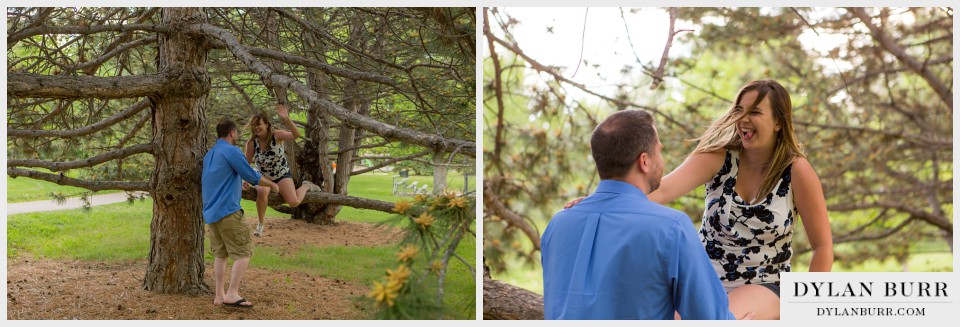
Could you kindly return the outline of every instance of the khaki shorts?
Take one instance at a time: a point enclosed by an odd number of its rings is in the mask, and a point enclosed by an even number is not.
[[[214,223],[208,225],[208,233],[210,236],[210,242],[211,250],[215,258],[224,258],[231,257],[235,259],[240,259],[247,258],[252,256],[253,244],[251,239],[249,227],[243,221],[243,209],[229,215]]]

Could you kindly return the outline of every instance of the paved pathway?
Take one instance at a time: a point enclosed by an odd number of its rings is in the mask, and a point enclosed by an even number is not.
[[[22,213],[49,211],[72,209],[81,208],[84,203],[79,197],[74,198],[68,198],[62,205],[53,200],[48,200],[28,202],[12,203],[8,203],[7,208],[7,214],[10,215]],[[127,201],[128,195],[124,192],[96,195],[92,196],[91,201],[91,206],[103,205]]]

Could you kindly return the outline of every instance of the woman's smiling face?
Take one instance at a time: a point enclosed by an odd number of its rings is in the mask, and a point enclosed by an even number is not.
[[[766,97],[755,106],[750,107],[755,101],[760,92],[754,91],[748,91],[742,95],[736,109],[736,113],[740,114],[746,109],[746,114],[736,123],[737,131],[742,141],[743,148],[746,150],[755,149],[773,149],[776,143],[777,135],[781,128],[780,124],[775,120],[771,107],[770,102]]]
[[[260,120],[258,124],[254,127],[254,132],[257,137],[264,137],[268,130],[268,126],[267,125],[264,121]]]

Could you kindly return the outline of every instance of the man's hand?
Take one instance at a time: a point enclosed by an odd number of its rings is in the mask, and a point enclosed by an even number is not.
[[[564,205],[563,209],[568,209],[572,207],[582,201],[587,196],[583,196],[573,200]]]
[[[277,183],[275,183],[271,182],[269,186],[274,193],[279,193],[279,187]]]
[[[276,107],[276,111],[279,117],[284,120],[288,120],[289,118],[289,114],[287,109],[285,105],[281,104],[278,103]]]
[[[245,191],[249,190],[250,186],[250,184],[248,182],[244,181],[242,183],[242,190]]]

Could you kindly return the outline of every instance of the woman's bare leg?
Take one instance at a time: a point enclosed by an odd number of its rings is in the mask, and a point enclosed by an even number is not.
[[[754,320],[780,320],[780,298],[769,289],[763,286],[755,285],[745,285],[735,289],[728,293],[729,305],[730,311],[738,318],[742,317],[749,312],[755,313]]]
[[[268,205],[268,198],[271,191],[269,187],[265,186],[256,186],[257,194],[257,198],[256,202],[259,225],[263,225],[265,221],[265,212]]]
[[[295,189],[293,180],[290,178],[284,178],[277,184],[279,185],[280,193],[286,203],[293,207],[297,207],[302,201],[305,196],[306,192],[309,190],[309,186],[305,185],[300,187],[299,189]]]

